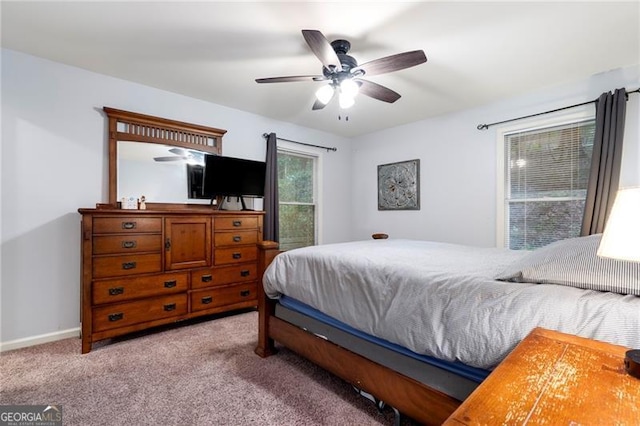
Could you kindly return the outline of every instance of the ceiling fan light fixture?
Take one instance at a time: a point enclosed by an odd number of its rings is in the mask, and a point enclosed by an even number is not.
[[[319,102],[326,105],[332,98],[334,94],[334,90],[333,85],[329,84],[323,86],[317,90],[315,95]]]
[[[347,109],[353,106],[355,102],[354,97],[350,96],[347,94],[341,92],[339,95],[339,104],[340,108],[345,109]]]
[[[359,91],[359,86],[354,80],[350,79],[344,79],[340,84],[340,89],[341,93],[352,98],[355,98]]]
[[[202,161],[195,157],[191,155],[185,158],[186,162],[186,163],[190,165],[204,165]]]

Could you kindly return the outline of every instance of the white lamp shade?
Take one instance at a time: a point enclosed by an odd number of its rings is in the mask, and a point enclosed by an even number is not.
[[[604,257],[632,261],[640,261],[640,188],[620,189],[617,194],[601,240],[597,255]]]
[[[325,85],[321,87],[321,88],[317,90],[315,95],[319,102],[320,102],[326,105],[332,98],[334,94],[334,88],[330,85]]]

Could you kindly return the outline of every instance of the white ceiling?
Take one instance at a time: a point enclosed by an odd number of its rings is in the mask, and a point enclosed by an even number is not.
[[[118,2],[102,1],[66,2],[1,2],[2,46],[71,65],[272,118],[351,137],[453,111],[469,108],[640,62],[640,5],[639,1],[614,2],[359,2]],[[368,78],[403,95],[394,105],[359,95],[353,108],[340,112],[335,102],[320,111],[310,111],[319,82],[256,84],[255,78],[278,76],[320,74],[322,66],[303,40],[300,29],[319,29],[329,41],[344,37],[353,44],[350,53],[359,63],[410,50],[423,49],[429,62],[404,70]]]

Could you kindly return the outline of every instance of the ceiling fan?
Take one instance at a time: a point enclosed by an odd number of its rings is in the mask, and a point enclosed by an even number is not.
[[[176,155],[168,156],[154,157],[154,161],[160,162],[177,161],[185,161],[191,164],[197,164],[204,163],[204,155],[202,152],[180,148],[172,148],[168,150],[168,151]]]
[[[322,86],[316,93],[316,99],[311,110],[318,110],[323,108],[338,94],[340,108],[348,108],[353,105],[355,96],[360,93],[378,100],[390,103],[397,101],[402,96],[391,89],[370,81],[361,78],[365,76],[373,76],[400,70],[415,66],[428,61],[423,50],[410,51],[381,58],[358,65],[356,59],[347,54],[351,47],[350,41],[341,39],[329,42],[321,32],[316,30],[302,30],[302,34],[312,51],[323,64],[322,75],[285,76],[255,79],[257,83],[271,83],[309,81],[321,82],[328,81],[328,85]]]

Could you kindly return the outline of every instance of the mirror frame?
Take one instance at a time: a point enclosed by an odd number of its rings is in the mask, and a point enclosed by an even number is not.
[[[115,109],[106,106],[102,108],[108,116],[109,177],[109,205],[118,206],[117,193],[118,174],[117,170],[118,150],[118,141],[129,141],[151,143],[174,146],[189,149],[193,149],[212,154],[221,155],[222,151],[222,138],[227,131],[220,129],[152,116]],[[177,204],[165,203],[152,203],[158,205],[174,206]],[[214,146],[208,144],[210,139],[215,139]]]

